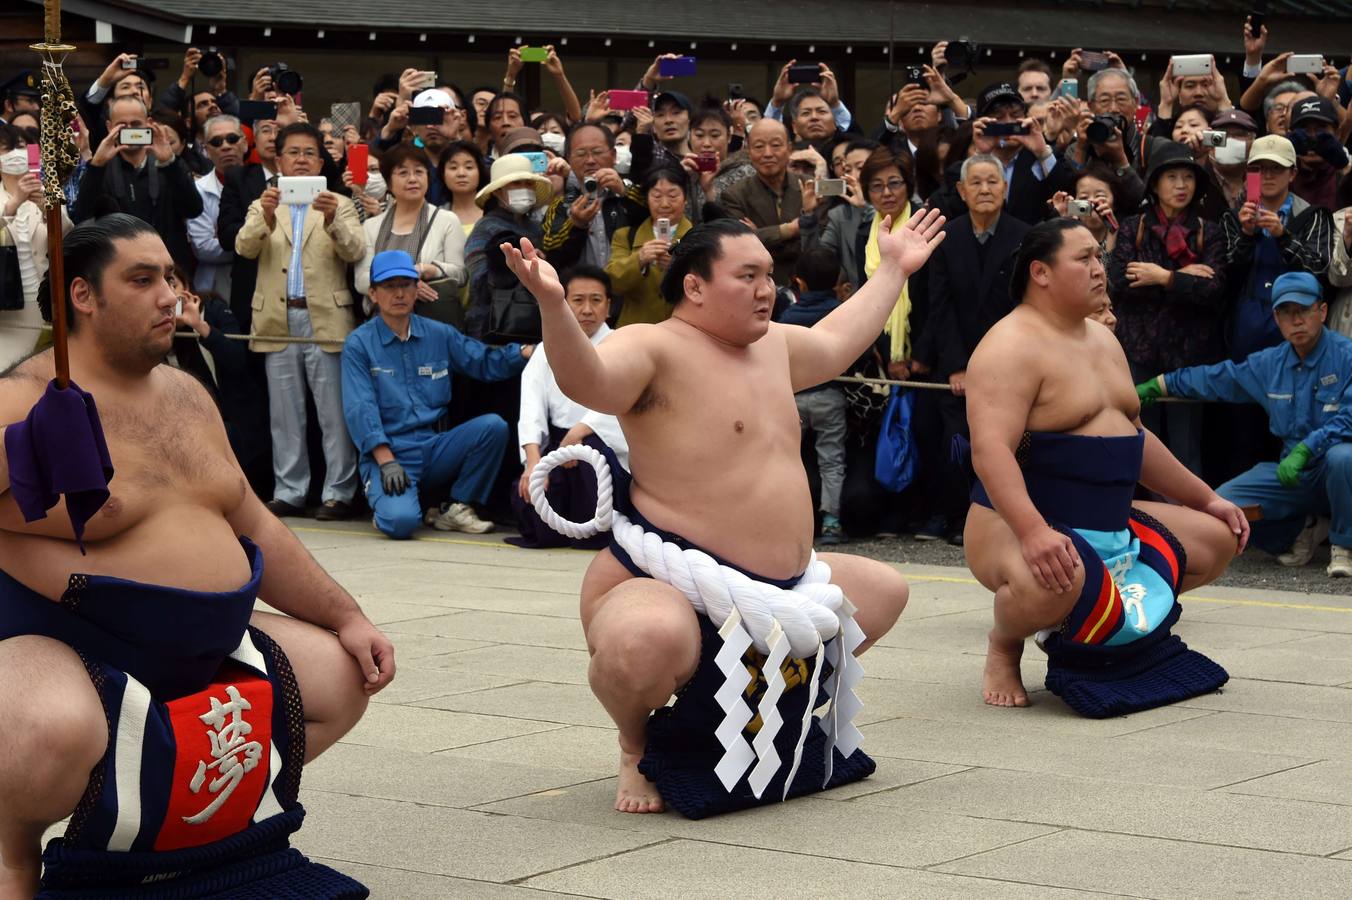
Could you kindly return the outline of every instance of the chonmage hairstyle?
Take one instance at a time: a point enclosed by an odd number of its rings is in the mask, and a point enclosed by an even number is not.
[[[1064,243],[1064,235],[1068,230],[1086,227],[1077,219],[1062,217],[1041,222],[1028,231],[1018,252],[1011,281],[1011,297],[1017,302],[1022,302],[1029,282],[1031,265],[1035,262],[1049,263]]]
[[[78,325],[71,299],[71,286],[76,279],[83,279],[97,291],[100,287],[102,275],[117,254],[116,241],[133,239],[142,234],[159,234],[149,223],[128,214],[116,213],[83,223],[68,233],[62,243],[65,286],[65,312],[69,329],[73,332]],[[49,274],[40,287],[38,299],[39,308],[44,320],[51,323],[52,317]]]
[[[727,218],[707,222],[692,229],[673,248],[671,265],[661,281],[660,292],[666,303],[677,304],[684,298],[684,277],[691,272],[706,280],[712,278],[712,264],[722,257],[722,243],[724,239],[746,235],[755,235],[754,231],[739,220]]]

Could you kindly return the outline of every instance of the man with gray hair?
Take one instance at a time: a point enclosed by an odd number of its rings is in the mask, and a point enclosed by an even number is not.
[[[1291,78],[1280,82],[1268,91],[1263,100],[1262,107],[1267,134],[1286,135],[1289,130],[1291,109],[1302,96],[1315,94],[1306,83]]]
[[[196,180],[196,187],[203,204],[203,212],[187,224],[188,236],[198,263],[194,278],[194,289],[200,291],[213,290],[225,298],[231,297],[231,269],[234,258],[233,249],[221,245],[217,226],[221,196],[227,172],[240,166],[247,148],[239,119],[229,115],[217,115],[204,122],[202,133],[202,146],[212,164],[212,170]]]
[[[969,211],[946,224],[946,238],[933,254],[928,264],[930,312],[927,325],[917,340],[913,355],[950,385],[951,394],[938,396],[937,413],[942,422],[943,438],[939,446],[947,450],[955,435],[968,436],[966,417],[966,371],[969,358],[988,330],[1014,307],[1009,288],[1014,258],[1030,226],[1006,211],[1006,164],[996,155],[978,154],[963,161],[958,190]],[[942,494],[936,498],[945,521],[943,532],[954,544],[960,541],[968,505],[971,473],[967,464],[954,462],[946,451],[940,455]]]

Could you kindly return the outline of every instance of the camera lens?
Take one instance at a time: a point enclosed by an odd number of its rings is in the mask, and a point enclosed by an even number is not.
[[[206,53],[201,58],[198,65],[198,70],[205,76],[214,78],[220,74],[223,70],[223,62],[221,57],[215,53]]]
[[[944,52],[944,57],[948,64],[957,67],[965,67],[970,60],[972,47],[969,41],[950,41]]]
[[[583,183],[584,191],[589,194],[593,194],[596,193],[598,186],[597,180],[593,177],[586,177]]]
[[[1095,116],[1086,129],[1086,134],[1090,143],[1106,143],[1112,140],[1114,129],[1121,124],[1116,116]]]
[[[301,93],[303,86],[303,79],[299,73],[291,69],[284,63],[277,63],[270,70],[274,87],[280,92],[290,95]]]

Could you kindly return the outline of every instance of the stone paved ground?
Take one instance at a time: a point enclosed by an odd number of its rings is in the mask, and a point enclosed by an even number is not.
[[[588,553],[523,551],[484,539],[421,533],[415,542],[391,543],[360,524],[326,527],[295,521],[300,537],[396,642],[400,674],[352,733],[306,771],[302,798],[311,813],[297,845],[365,881],[379,898],[680,897],[1057,897],[1348,897],[1352,883],[1352,597],[1212,587],[1187,602],[1180,634],[1226,666],[1233,676],[1224,693],[1144,714],[1103,721],[1077,719],[1055,698],[1039,690],[1029,711],[987,709],[977,693],[991,600],[963,569],[902,565],[912,584],[912,601],[899,626],[865,657],[863,732],[879,772],[863,783],[779,807],[694,823],[674,815],[626,816],[613,812],[615,733],[586,686],[587,655],[576,616],[577,593]],[[1024,667],[1029,686],[1040,685],[1045,668],[1033,648]]]

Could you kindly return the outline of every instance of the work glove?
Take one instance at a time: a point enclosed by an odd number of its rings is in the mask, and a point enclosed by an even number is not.
[[[1303,442],[1296,445],[1288,455],[1280,461],[1277,467],[1277,478],[1284,487],[1293,488],[1300,485],[1300,473],[1309,463],[1313,454]]]
[[[381,465],[380,469],[382,488],[384,493],[388,496],[399,496],[409,488],[409,479],[403,467],[396,461],[392,460]]]
[[[1163,382],[1163,375],[1150,379],[1135,386],[1138,397],[1143,407],[1151,404],[1166,394]]]

